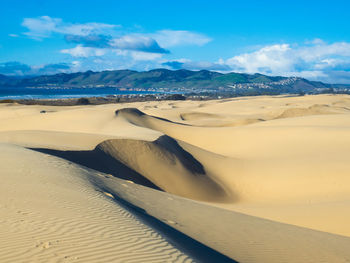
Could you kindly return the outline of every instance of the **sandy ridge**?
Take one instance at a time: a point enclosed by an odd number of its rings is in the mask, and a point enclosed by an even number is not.
[[[348,262],[350,228],[347,223],[350,219],[349,205],[350,181],[350,100],[349,96],[318,95],[298,97],[268,96],[207,101],[154,102],[93,106],[67,107],[0,105],[0,141],[38,149],[47,149],[44,154],[3,145],[3,167],[9,167],[0,174],[8,186],[12,184],[10,175],[14,171],[23,190],[14,195],[4,191],[4,204],[0,209],[8,209],[8,204],[23,203],[23,207],[32,208],[37,199],[29,194],[45,181],[50,189],[58,189],[50,196],[58,208],[63,207],[66,215],[72,212],[69,208],[91,211],[100,214],[108,213],[107,219],[126,215],[121,209],[109,216],[113,208],[91,197],[91,207],[81,202],[75,190],[61,199],[56,198],[66,191],[56,183],[56,171],[65,171],[67,182],[77,186],[85,197],[96,195],[90,189],[98,190],[101,198],[111,198],[119,196],[169,225],[224,254],[241,262]],[[82,217],[80,222],[71,223],[49,207],[37,205],[43,212],[54,215],[54,219],[46,223],[21,208],[13,218],[0,221],[6,231],[12,227],[25,237],[32,226],[7,225],[12,219],[27,215],[63,236],[76,227],[83,226],[80,238],[85,242],[86,236],[102,235],[100,242],[104,244],[91,254],[87,253],[91,258],[105,252],[115,260],[113,252],[106,252],[115,245],[122,254],[132,248],[115,240],[93,222]],[[47,247],[55,247],[51,241],[39,241],[33,252],[28,239],[13,235],[10,242],[2,241],[7,253],[5,258],[30,256],[35,261],[44,255],[47,261],[63,261],[69,259],[46,254]],[[150,245],[151,250],[158,251],[144,258],[156,261],[158,256],[176,260],[185,258],[176,252]],[[97,151],[108,157],[111,162],[102,162],[101,167],[88,165],[94,158],[79,162],[70,155],[83,159]],[[42,160],[59,160],[48,155],[56,155],[66,160],[36,166],[27,161],[25,166],[17,165],[16,159],[31,160],[31,154]],[[124,181],[90,171],[69,162],[74,162],[128,180]],[[148,232],[139,229],[132,233],[126,232],[124,241],[141,234],[148,237]],[[26,176],[34,177],[46,172],[49,176],[39,177],[36,184],[29,182]],[[17,241],[21,248],[20,254],[10,254]],[[116,164],[123,164],[114,170],[101,169]],[[84,178],[82,185],[78,186],[75,177]],[[35,233],[44,237],[46,233],[39,229]],[[123,223],[133,230],[133,222]],[[164,190],[170,193],[153,190],[148,187]],[[65,205],[76,202],[80,204],[75,206]],[[106,208],[98,211],[95,205]],[[28,203],[23,196],[27,191]],[[38,194],[46,190],[39,187]],[[141,257],[135,257],[135,262],[140,261]],[[70,251],[68,246],[61,251]],[[167,138],[164,143],[160,138]]]

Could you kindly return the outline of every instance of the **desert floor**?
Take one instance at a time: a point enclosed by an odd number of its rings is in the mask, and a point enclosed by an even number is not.
[[[350,262],[350,95],[317,95],[311,96],[275,96],[245,97],[211,101],[162,101],[80,106],[49,106],[9,104],[0,104],[0,262],[270,262]]]

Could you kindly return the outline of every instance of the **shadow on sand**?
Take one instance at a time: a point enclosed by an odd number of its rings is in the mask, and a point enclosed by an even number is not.
[[[238,262],[201,243],[179,231],[169,226],[158,219],[148,214],[145,210],[138,207],[114,194],[113,196],[116,203],[124,208],[135,216],[140,220],[160,233],[166,238],[168,242],[193,258],[195,262],[212,263],[238,263]],[[58,157],[100,172],[111,174],[116,177],[127,180],[131,180],[138,184],[150,187],[154,189],[161,190],[151,182],[133,170],[102,152],[100,152],[96,149],[92,151],[61,151],[57,150],[32,148],[32,150]],[[96,186],[99,184],[91,177],[90,182],[95,186],[97,191],[108,192],[108,190]]]

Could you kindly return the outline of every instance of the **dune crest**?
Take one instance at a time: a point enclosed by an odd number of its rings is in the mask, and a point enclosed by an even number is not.
[[[95,149],[101,151],[122,163],[145,177],[160,188],[167,192],[194,199],[209,201],[228,201],[230,198],[230,194],[206,172],[204,166],[188,152],[181,147],[176,140],[168,136],[163,135],[153,142],[127,139],[116,139],[104,141],[97,146]]]

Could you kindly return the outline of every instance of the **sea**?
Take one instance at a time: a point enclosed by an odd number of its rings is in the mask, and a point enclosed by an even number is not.
[[[158,92],[138,91],[120,91],[119,89],[110,87],[98,88],[38,88],[16,87],[0,87],[0,100],[9,99],[15,99],[13,100],[22,99],[59,99],[70,98],[93,97],[104,97],[108,96],[115,95],[148,94],[159,94]]]

